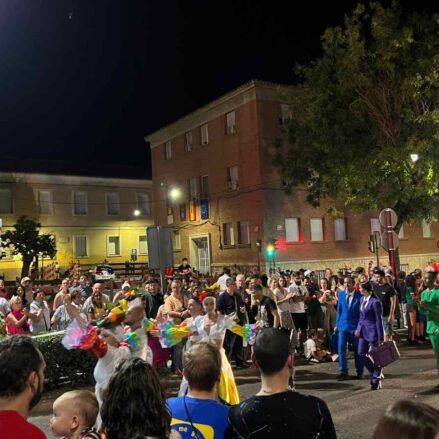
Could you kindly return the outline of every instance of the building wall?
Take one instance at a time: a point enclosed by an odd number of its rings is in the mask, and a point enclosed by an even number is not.
[[[258,240],[264,250],[266,244],[273,239],[280,239],[284,245],[277,251],[275,263],[286,268],[298,268],[305,267],[320,269],[329,266],[336,268],[365,265],[376,256],[367,250],[371,230],[371,218],[378,218],[378,212],[356,215],[344,210],[342,205],[335,206],[345,214],[347,229],[347,240],[335,241],[334,222],[327,214],[327,210],[334,203],[325,203],[319,208],[314,208],[306,202],[306,191],[300,188],[290,197],[283,192],[281,177],[272,164],[275,150],[273,144],[276,138],[282,133],[281,110],[283,87],[258,81],[252,81],[174,123],[146,137],[151,144],[155,225],[168,225],[180,234],[181,246],[175,253],[176,263],[183,257],[191,257],[191,238],[208,233],[210,240],[212,271],[219,271],[224,266],[255,266],[258,259]],[[404,225],[405,236],[400,245],[401,262],[414,268],[425,265],[428,260],[439,257],[436,242],[439,237],[439,224],[431,225],[432,238],[423,238],[420,225]],[[188,212],[186,182],[188,178],[209,174],[209,221],[200,221],[199,198],[196,221],[180,221],[180,205],[185,204]],[[223,224],[231,222],[236,228],[239,221],[249,221],[250,245],[224,246]],[[300,222],[300,238],[298,242],[286,243],[285,218],[298,218]],[[324,239],[318,242],[311,240],[310,222],[311,218],[322,218],[324,223]],[[239,190],[229,191],[227,187],[227,167],[239,165]],[[236,134],[226,135],[226,113],[235,110]],[[206,122],[209,128],[209,144],[200,145],[200,126]],[[184,152],[185,134],[189,130],[193,134],[193,149],[189,152]],[[166,195],[171,187],[181,188],[181,198],[173,201]],[[169,140],[172,145],[172,159],[164,160],[164,147]],[[274,262],[266,259],[263,250],[259,255],[262,266],[269,267]],[[381,261],[388,264],[386,253],[381,249]]]
[[[18,217],[24,214],[42,224],[41,233],[47,233],[55,236],[57,247],[56,259],[62,269],[66,269],[71,261],[79,260],[81,264],[91,264],[107,259],[110,263],[123,262],[131,258],[131,249],[137,249],[138,261],[147,261],[147,255],[140,255],[139,246],[139,236],[146,235],[146,227],[152,225],[151,202],[148,215],[134,216],[134,210],[138,208],[137,194],[147,194],[151,200],[151,182],[147,180],[79,177],[30,174],[1,173],[0,178],[0,189],[9,189],[13,196],[13,214],[0,213],[3,223],[3,232],[12,228]],[[0,274],[9,279],[19,275],[21,270],[21,256],[8,257],[0,261]],[[38,190],[52,191],[52,215],[39,214],[38,201]],[[75,191],[87,192],[87,215],[73,215],[73,195]],[[105,192],[115,192],[119,194],[120,214],[112,216],[106,214]],[[74,236],[87,236],[88,246],[88,256],[79,258],[75,253]],[[120,256],[112,256],[108,254],[107,236],[120,236]],[[44,264],[52,262],[47,260]]]

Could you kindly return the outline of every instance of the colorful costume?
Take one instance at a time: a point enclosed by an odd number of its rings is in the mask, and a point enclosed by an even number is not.
[[[222,363],[220,379],[218,386],[218,394],[220,398],[231,405],[239,403],[239,396],[231,367],[224,350],[223,345],[225,334],[227,329],[250,340],[254,337],[254,325],[250,325],[238,326],[232,319],[225,315],[218,315],[216,324],[208,328],[204,327],[205,316],[200,316],[194,319],[185,325],[174,325],[170,322],[166,322],[161,329],[162,333],[162,343],[168,346],[172,346],[191,334],[198,334],[199,341],[210,343],[216,346],[220,349]]]
[[[130,331],[129,327],[125,328],[123,341],[118,348],[109,345],[99,336],[97,327],[88,324],[81,326],[75,319],[67,329],[64,337],[62,343],[66,349],[73,349],[92,350],[98,359],[93,373],[96,383],[95,388],[95,392],[100,408],[103,402],[102,393],[108,383],[116,365],[119,360],[135,357],[141,358],[150,364],[153,363],[152,352],[148,345],[147,336],[143,327],[139,328],[134,331]],[[99,415],[95,426],[100,427],[101,420]]]
[[[422,292],[421,298],[421,302],[425,302],[425,305],[419,305],[419,310],[427,313],[427,332],[429,336],[436,358],[437,368],[439,374],[439,288],[434,288],[432,289],[427,289]]]

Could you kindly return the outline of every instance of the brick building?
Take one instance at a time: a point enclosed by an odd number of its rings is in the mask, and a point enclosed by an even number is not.
[[[282,126],[290,116],[283,96],[287,87],[255,80],[245,84],[175,122],[145,137],[150,144],[152,156],[153,206],[154,224],[173,227],[175,262],[186,256],[192,265],[203,272],[219,272],[223,266],[254,267],[260,258],[261,266],[267,268],[273,264],[292,269],[304,267],[319,269],[329,266],[337,269],[346,266],[365,266],[374,257],[368,250],[369,233],[380,229],[377,212],[357,216],[344,211],[346,217],[334,221],[327,216],[327,206],[316,209],[306,203],[306,192],[300,189],[292,196],[285,195],[280,176],[272,164],[274,140],[282,134]],[[400,235],[401,262],[410,268],[424,265],[427,260],[438,258],[437,240],[439,236],[439,225],[433,224],[404,226]],[[273,239],[278,239],[279,245],[274,261],[264,255],[265,245]],[[384,251],[380,257],[386,260]]]

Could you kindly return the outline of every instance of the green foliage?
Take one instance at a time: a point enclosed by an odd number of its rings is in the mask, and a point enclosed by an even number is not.
[[[66,350],[61,343],[64,332],[58,333],[46,334],[33,337],[38,347],[42,353],[46,363],[45,380],[45,389],[48,390],[60,387],[62,385],[67,385],[71,387],[94,384],[93,374],[93,370],[96,363],[96,359],[91,352],[76,350]]]
[[[56,253],[56,245],[52,236],[48,234],[40,234],[39,229],[41,228],[41,224],[29,218],[25,215],[21,215],[18,219],[16,224],[14,224],[14,230],[9,230],[2,234],[1,238],[3,246],[10,247],[12,255],[21,254],[23,261],[23,267],[22,274],[27,276],[30,264],[36,257],[40,256],[53,258]]]
[[[399,217],[398,226],[405,222],[431,220],[436,216],[439,191],[439,19],[416,14],[403,13],[395,1],[387,10],[377,2],[367,6],[359,4],[345,22],[343,27],[328,28],[322,37],[323,55],[310,65],[297,68],[299,85],[292,89],[289,98],[293,117],[286,129],[285,136],[277,142],[275,164],[280,170],[288,192],[303,184],[308,190],[307,202],[318,207],[323,199],[330,199],[353,212],[373,211],[388,207],[394,208]],[[419,161],[413,164],[409,155],[413,153],[419,154]],[[333,205],[330,216],[337,216],[340,211]]]

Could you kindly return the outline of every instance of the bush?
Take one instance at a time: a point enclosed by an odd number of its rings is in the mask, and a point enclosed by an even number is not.
[[[65,386],[72,388],[79,386],[90,385],[95,385],[93,371],[97,361],[96,357],[90,352],[78,350],[69,350],[65,349],[61,342],[64,331],[49,333],[33,336],[32,337],[44,357],[46,364],[44,390],[50,390]],[[160,376],[165,378],[169,375],[169,371],[165,367],[157,370]],[[2,338],[0,335],[0,342]]]
[[[65,385],[73,388],[79,385],[90,385],[94,384],[93,371],[97,360],[92,353],[79,350],[69,350],[65,349],[61,342],[64,332],[60,331],[55,333],[49,333],[32,337],[42,353],[46,363],[45,380],[45,389],[50,390]]]

